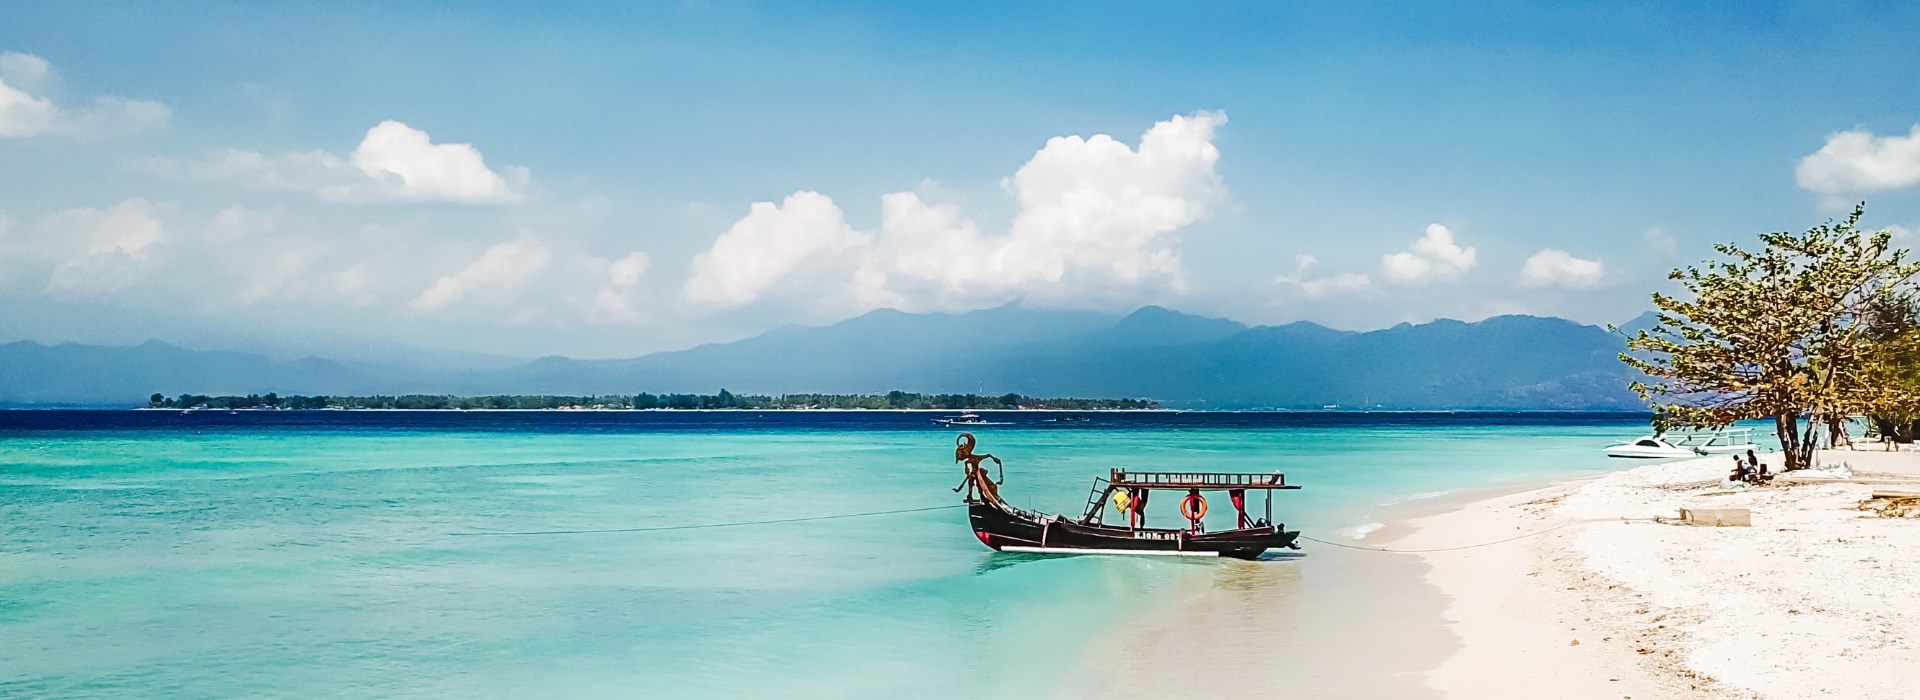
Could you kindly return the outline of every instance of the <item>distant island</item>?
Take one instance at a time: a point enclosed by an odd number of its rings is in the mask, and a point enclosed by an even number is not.
[[[428,392],[453,396],[595,396],[614,388],[665,394],[710,394],[721,387],[762,396],[883,394],[894,388],[934,395],[1148,397],[1170,408],[1220,410],[1316,410],[1332,405],[1398,410],[1646,410],[1646,402],[1627,387],[1641,375],[1617,360],[1629,336],[1658,322],[1652,314],[1619,324],[1619,332],[1558,318],[1501,316],[1468,323],[1446,319],[1368,331],[1339,330],[1305,322],[1260,327],[1148,306],[1127,314],[1007,306],[955,314],[879,310],[823,327],[782,326],[750,338],[628,358],[576,359],[561,357],[477,360],[409,351],[386,359],[272,358],[258,353],[191,349],[154,340],[130,346],[0,341],[0,405],[125,406],[144,403],[150,391],[236,396],[272,388],[283,396],[387,396]]]
[[[167,397],[157,392],[149,397],[148,409],[267,409],[308,410],[339,409],[438,410],[844,410],[1162,410],[1161,403],[1145,399],[1036,398],[1013,393],[995,396],[971,394],[925,394],[897,391],[881,394],[786,394],[778,396],[735,394],[723,389],[716,394],[635,394],[568,396],[564,395],[520,395],[462,396],[423,394],[355,396],[321,396],[261,394],[213,396],[192,394]]]

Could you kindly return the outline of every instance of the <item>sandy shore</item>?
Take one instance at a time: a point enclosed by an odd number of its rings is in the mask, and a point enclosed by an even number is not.
[[[1366,541],[1396,549],[1438,549],[1523,537],[1503,544],[1418,554],[1427,567],[1426,580],[1445,596],[1445,622],[1460,644],[1424,676],[1444,697],[1665,698],[1909,698],[1920,684],[1920,520],[1884,518],[1855,509],[1877,486],[1869,483],[1802,483],[1728,492],[1722,485],[1731,459],[1714,457],[1645,466],[1600,477],[1471,501],[1454,509],[1397,523]],[[1920,479],[1920,455],[1827,451],[1820,463],[1848,462],[1862,480]],[[1653,523],[1650,517],[1675,515],[1680,507],[1751,508],[1753,527],[1712,528]]]

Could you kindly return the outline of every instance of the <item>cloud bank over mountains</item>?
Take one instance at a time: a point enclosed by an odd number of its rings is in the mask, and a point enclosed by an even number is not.
[[[1521,284],[1528,287],[1561,287],[1569,289],[1592,289],[1603,285],[1606,272],[1604,262],[1598,259],[1580,259],[1560,249],[1545,249],[1528,258],[1521,269]]]
[[[1382,258],[1381,266],[1383,275],[1386,279],[1400,285],[1416,287],[1438,282],[1450,282],[1458,279],[1475,265],[1478,251],[1472,247],[1463,247],[1455,243],[1453,233],[1446,227],[1436,223],[1428,226],[1423,236],[1415,241],[1408,250],[1387,255]]]
[[[682,294],[692,303],[726,307],[751,304],[775,293],[854,312],[886,307],[912,311],[958,311],[995,306],[1019,299],[1042,305],[1087,306],[1135,302],[1156,292],[1180,292],[1185,285],[1177,238],[1183,228],[1206,218],[1227,193],[1215,166],[1221,156],[1213,137],[1227,119],[1224,113],[1200,112],[1159,121],[1140,138],[1137,149],[1107,135],[1054,137],[1000,185],[1016,204],[1013,218],[1004,232],[989,232],[958,205],[926,201],[913,191],[882,195],[880,225],[876,230],[856,230],[832,199],[815,191],[797,191],[780,204],[761,202],[696,258]]]
[[[250,189],[306,192],[321,200],[339,203],[404,202],[441,202],[467,204],[513,204],[523,201],[532,178],[526,168],[505,168],[505,176],[487,166],[479,150],[466,143],[434,143],[428,133],[394,120],[385,120],[368,130],[357,147],[345,157],[323,150],[286,153],[270,156],[251,150],[229,149],[198,160],[184,161],[159,157],[134,160],[130,166],[157,175],[209,182],[228,182]]]
[[[883,307],[913,312],[959,312],[1004,306],[1111,311],[1164,302],[1272,322],[1310,318],[1347,326],[1520,312],[1565,315],[1602,289],[1613,297],[1696,253],[1678,240],[1702,232],[1645,223],[1605,241],[1497,216],[1443,199],[1415,202],[1390,219],[1358,217],[1352,226],[1301,226],[1271,212],[1303,204],[1283,180],[1248,178],[1233,157],[1283,143],[1235,143],[1226,110],[1134,116],[1109,133],[1073,132],[1083,117],[993,151],[998,166],[940,185],[941,162],[848,185],[805,169],[750,184],[753,194],[695,207],[686,201],[634,203],[646,193],[595,180],[499,134],[524,133],[419,106],[364,106],[302,133],[219,129],[169,143],[194,110],[74,84],[38,54],[0,52],[0,144],[23,149],[80,149],[134,184],[116,189],[67,183],[58,197],[20,196],[0,210],[0,320],[45,307],[44,316],[109,309],[131,316],[298,328],[308,319],[373,336],[554,339],[546,351],[567,351],[566,342],[605,337],[669,347],[746,335],[783,322],[827,323]],[[1862,127],[1833,133],[1794,167],[1795,183],[1827,207],[1920,185],[1920,126],[1883,135]],[[275,124],[302,116],[290,100],[273,108]],[[644,207],[688,210],[683,216],[626,215]],[[1261,218],[1242,216],[1252,201],[1275,202]],[[1321,177],[1324,161],[1300,164],[1302,178]],[[235,103],[276,89],[254,86],[233,95]],[[621,161],[635,171],[670,167]],[[1277,169],[1272,157],[1245,168]]]
[[[491,165],[476,144],[436,140],[427,130],[390,118],[367,129],[351,151],[225,149],[193,156],[137,156],[125,160],[130,171],[251,200],[209,212],[135,196],[105,207],[62,210],[16,229],[14,271],[52,298],[217,314],[224,308],[360,310],[399,324],[426,321],[525,329],[636,326],[758,309],[794,318],[829,321],[884,307],[916,312],[961,312],[1016,303],[1043,308],[1121,309],[1180,297],[1190,290],[1183,240],[1230,203],[1217,139],[1229,120],[1224,112],[1200,111],[1156,121],[1131,144],[1107,134],[1053,136],[998,184],[1011,209],[1002,223],[938,194],[938,185],[881,194],[876,225],[858,226],[830,195],[802,188],[778,201],[759,201],[686,260],[684,278],[656,278],[654,254],[620,237],[592,236],[560,223],[596,209],[596,199],[566,201],[537,188],[528,167]],[[1304,252],[1273,282],[1307,300],[1383,294],[1375,279],[1406,290],[1458,283],[1480,264],[1479,251],[1436,222],[1403,250],[1382,255],[1377,275],[1328,269]],[[1523,285],[1589,289],[1600,283],[1600,264],[1551,249],[1527,261]],[[3,76],[26,85],[45,73],[44,62],[8,53]]]

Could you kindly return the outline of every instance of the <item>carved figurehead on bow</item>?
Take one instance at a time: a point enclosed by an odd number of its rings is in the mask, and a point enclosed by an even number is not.
[[[981,499],[996,503],[1000,500],[997,491],[997,485],[1004,482],[1004,465],[1000,459],[988,453],[974,454],[977,439],[970,433],[962,433],[957,437],[955,456],[956,462],[965,464],[965,478],[962,484],[954,488],[953,492],[967,491],[966,499],[971,502],[977,489]],[[999,479],[991,479],[982,465],[985,460],[993,460],[999,472]]]

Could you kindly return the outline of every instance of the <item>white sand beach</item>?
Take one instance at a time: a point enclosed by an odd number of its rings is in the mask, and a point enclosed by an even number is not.
[[[1594,478],[1476,500],[1450,511],[1418,517],[1382,531],[1368,542],[1402,550],[1446,548],[1550,531],[1497,545],[1419,554],[1428,566],[1427,580],[1447,597],[1445,620],[1460,642],[1458,649],[1427,674],[1427,683],[1449,698],[1532,697],[1577,698],[1909,698],[1920,685],[1920,519],[1887,518],[1857,508],[1877,488],[1920,489],[1920,466],[1920,454],[1824,450],[1817,463],[1850,463],[1854,482],[1790,483],[1730,492],[1723,484],[1731,458],[1717,457],[1649,465]],[[1702,527],[1651,522],[1654,516],[1674,517],[1681,507],[1751,509],[1752,527]]]

